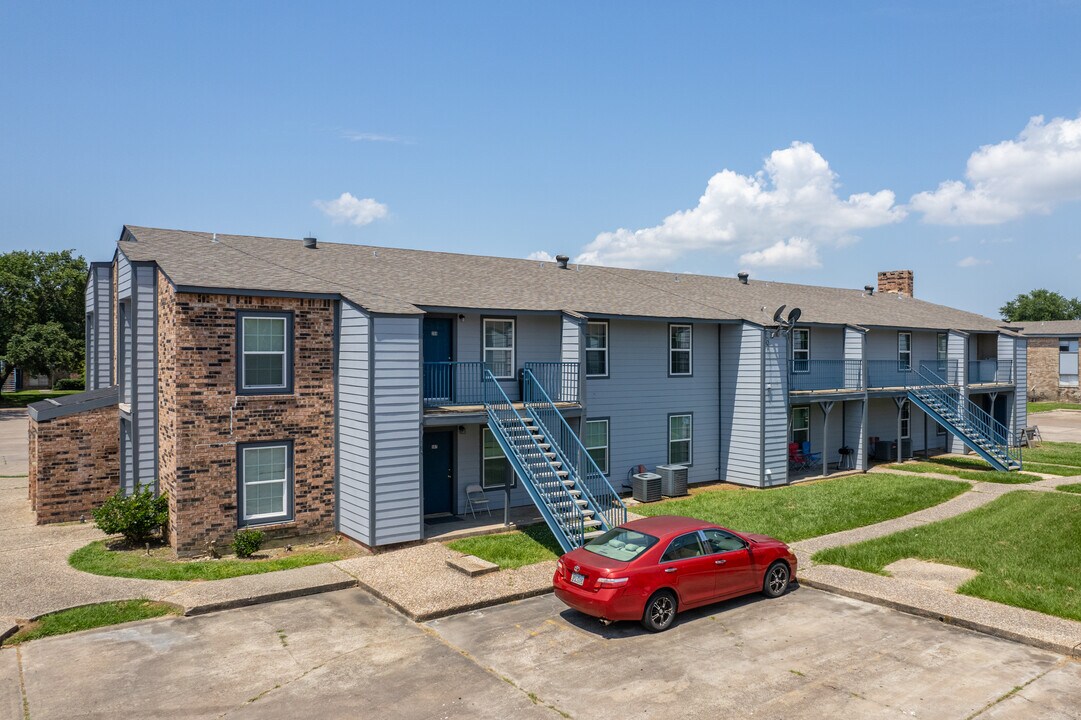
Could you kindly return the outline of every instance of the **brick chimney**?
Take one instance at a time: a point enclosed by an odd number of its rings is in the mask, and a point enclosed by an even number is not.
[[[883,271],[878,273],[878,293],[891,293],[898,294],[909,297],[914,297],[914,273],[910,270],[896,270],[892,271]]]

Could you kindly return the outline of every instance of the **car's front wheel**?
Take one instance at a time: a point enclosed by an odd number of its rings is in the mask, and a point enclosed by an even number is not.
[[[651,632],[660,632],[669,628],[674,621],[677,607],[677,598],[671,591],[664,590],[654,594],[646,604],[642,620],[642,625]]]
[[[787,590],[791,579],[788,565],[781,561],[777,561],[769,567],[764,577],[762,593],[767,597],[772,598],[777,598],[784,594]]]

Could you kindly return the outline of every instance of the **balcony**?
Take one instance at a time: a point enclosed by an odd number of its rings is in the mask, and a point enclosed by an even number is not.
[[[897,360],[871,360],[867,362],[868,368],[868,389],[901,388],[937,384],[957,385],[960,381],[959,360],[922,360],[907,364]]]
[[[484,407],[484,380],[485,370],[490,369],[483,361],[452,361],[448,362],[424,362],[423,367],[423,403],[426,410],[448,409],[458,412],[479,412]],[[579,377],[580,371],[579,363],[551,362],[525,362],[525,368],[531,371],[556,405],[580,403]],[[505,380],[505,387],[518,384],[518,380]],[[518,389],[508,391],[512,397],[519,397]]]
[[[1004,360],[986,359],[982,360],[970,361],[968,365],[968,375],[967,380],[968,384],[1014,384],[1013,360]]]
[[[789,360],[789,392],[858,391],[863,389],[863,369],[861,360]]]

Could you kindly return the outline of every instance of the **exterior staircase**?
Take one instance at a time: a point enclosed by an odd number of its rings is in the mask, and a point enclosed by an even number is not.
[[[517,407],[511,402],[490,371],[484,370],[484,401],[489,427],[520,481],[565,552],[575,549],[589,540],[626,521],[626,509],[616,492],[585,450],[579,439],[530,371],[525,370],[524,387],[528,400]]]
[[[922,384],[909,383],[906,389],[909,400],[957,437],[963,443],[999,471],[1013,471],[1022,469],[1022,455],[1020,441],[1011,431],[964,395],[959,388],[950,385],[934,372],[922,367],[917,373]]]

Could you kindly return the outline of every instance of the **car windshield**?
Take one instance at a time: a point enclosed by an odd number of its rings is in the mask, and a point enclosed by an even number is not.
[[[631,530],[620,528],[615,528],[592,540],[584,546],[586,550],[605,557],[622,561],[630,561],[637,557],[658,542],[658,538]]]

